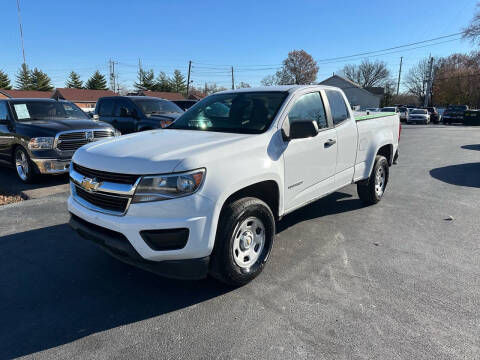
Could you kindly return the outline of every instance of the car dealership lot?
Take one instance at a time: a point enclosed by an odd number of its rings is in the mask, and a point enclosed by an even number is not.
[[[348,358],[408,359],[421,358],[475,358],[479,357],[480,319],[480,224],[478,220],[480,197],[480,129],[455,126],[414,126],[403,126],[399,164],[393,167],[385,198],[375,206],[363,207],[352,185],[285,217],[278,225],[278,233],[272,256],[264,272],[250,284],[235,290],[228,289],[211,280],[185,282],[164,279],[118,262],[69,230],[64,193],[0,207],[0,340],[0,358],[26,357],[43,358]]]

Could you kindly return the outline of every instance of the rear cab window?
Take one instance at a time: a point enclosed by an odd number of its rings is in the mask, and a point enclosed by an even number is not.
[[[325,90],[326,94],[330,107],[332,117],[334,125],[338,125],[342,123],[349,118],[349,112],[347,106],[341,93],[337,91],[333,90]]]
[[[114,104],[114,99],[102,99],[99,101],[98,108],[98,115],[101,116],[112,116]]]

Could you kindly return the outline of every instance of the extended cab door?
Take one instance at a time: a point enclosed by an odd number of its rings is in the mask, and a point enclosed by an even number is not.
[[[335,174],[335,182],[336,188],[338,188],[351,183],[353,178],[355,161],[356,159],[358,135],[356,122],[349,108],[348,103],[341,92],[336,90],[325,90],[326,95],[332,119],[336,130],[337,140],[337,160]]]
[[[292,210],[334,189],[334,176],[336,164],[337,151],[336,140],[337,142],[336,131],[331,122],[327,117],[323,91],[317,91],[303,94],[295,99],[286,119],[291,124],[296,121],[307,120],[316,120],[319,128],[319,133],[314,137],[290,140],[284,152],[285,180],[284,199],[286,211]]]

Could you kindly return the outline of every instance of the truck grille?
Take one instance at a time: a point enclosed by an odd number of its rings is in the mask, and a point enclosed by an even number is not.
[[[74,151],[87,143],[114,136],[114,131],[109,129],[103,129],[99,130],[87,130],[67,132],[63,133],[58,136],[56,149],[63,151]]]
[[[140,176],[139,175],[123,174],[107,172],[88,168],[79,165],[75,163],[73,163],[74,170],[81,174],[90,178],[94,178],[100,182],[111,182],[118,183],[134,185],[136,182]]]
[[[98,207],[105,210],[121,213],[124,213],[126,210],[130,199],[127,197],[111,195],[106,195],[101,193],[89,192],[76,185],[75,186],[75,191],[76,195],[89,203]]]

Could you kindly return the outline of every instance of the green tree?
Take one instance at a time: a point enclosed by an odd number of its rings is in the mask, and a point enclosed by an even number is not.
[[[108,90],[107,83],[107,82],[104,75],[100,74],[100,73],[97,69],[94,74],[88,79],[85,86],[87,89],[96,90]]]
[[[134,85],[134,87],[138,90],[155,90],[156,85],[154,73],[153,69],[148,70],[144,70],[140,68],[137,76],[138,80]]]
[[[72,71],[69,76],[68,80],[66,82],[65,86],[68,88],[73,88],[82,89],[83,87],[83,83],[80,79],[80,75],[74,71]]]
[[[182,93],[186,91],[186,82],[185,78],[180,71],[181,70],[175,70],[170,82],[171,82],[172,90],[173,92],[177,92]]]
[[[16,89],[21,90],[32,90],[31,73],[26,63],[22,63],[22,64],[19,70],[16,75]]]
[[[7,74],[1,70],[0,71],[0,89],[4,89],[7,90],[11,89],[11,87],[10,80]]]
[[[155,81],[155,90],[158,91],[168,92],[172,92],[172,85],[171,81],[164,72],[160,72],[157,77]]]
[[[47,74],[40,70],[36,68],[34,68],[32,72],[31,70],[30,76],[31,82],[31,90],[48,91],[52,91],[53,87],[51,83],[51,80]]]

